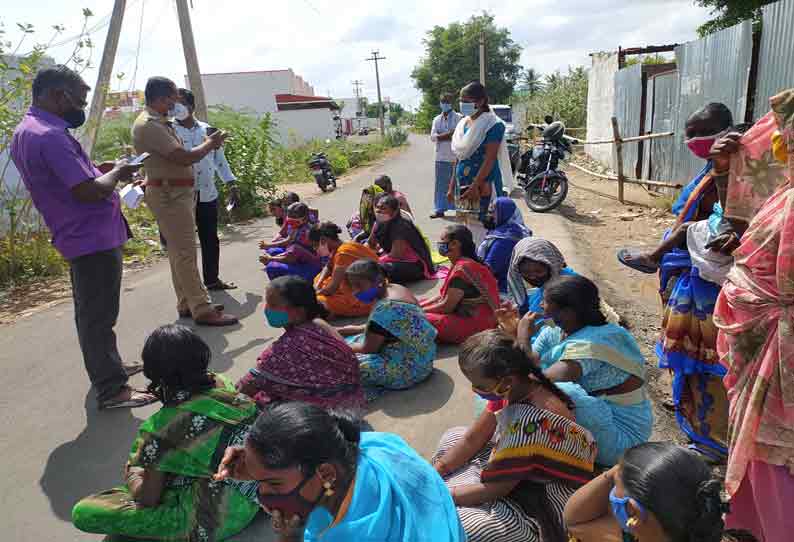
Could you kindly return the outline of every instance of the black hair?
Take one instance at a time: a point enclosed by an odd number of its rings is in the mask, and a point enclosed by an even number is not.
[[[525,376],[534,376],[542,386],[558,398],[571,409],[574,410],[574,403],[565,393],[546,377],[542,370],[531,361],[514,339],[499,329],[493,329],[480,332],[472,336],[464,342],[459,352],[459,365],[464,372],[478,371],[484,378],[497,379],[512,375]]]
[[[178,94],[191,109],[195,109],[195,98],[194,94],[191,90],[183,88],[178,88]]]
[[[375,206],[379,205],[384,206],[393,211],[398,211],[400,207],[399,200],[395,196],[388,194],[382,194],[376,199]]]
[[[443,92],[440,96],[440,101],[443,102],[452,104],[454,100],[454,94],[450,92]]]
[[[300,402],[274,403],[266,407],[256,420],[248,436],[248,442],[257,453],[265,466],[272,469],[281,469],[298,466],[305,475],[313,474],[318,466],[324,463],[337,463],[353,471],[357,460],[361,429],[359,420],[346,411],[328,411],[318,406]]]
[[[544,287],[544,297],[561,308],[567,308],[573,310],[576,314],[580,324],[584,326],[601,326],[607,323],[606,317],[602,314],[598,287],[591,280],[579,275],[562,275],[547,282]]]
[[[696,111],[688,118],[687,123],[699,121],[709,121],[715,123],[715,127],[721,131],[730,128],[733,124],[733,119],[731,111],[724,103],[713,102],[707,104]]]
[[[487,106],[488,101],[488,97],[486,87],[481,83],[477,81],[473,81],[465,85],[461,90],[460,95],[477,100],[481,100],[484,99]]]
[[[708,465],[693,452],[670,442],[649,442],[627,449],[620,462],[621,468],[620,474],[627,496],[636,501],[655,516],[671,542],[718,542],[722,540],[724,524],[722,515],[728,511],[728,505],[722,501],[720,494],[722,483],[714,478]]]
[[[51,90],[58,89],[74,90],[90,88],[78,73],[67,67],[62,65],[58,65],[53,67],[43,69],[37,72],[32,84],[32,95],[34,100],[41,97]]]
[[[384,269],[375,261],[367,259],[361,259],[352,263],[346,270],[346,275],[348,279],[360,279],[369,281],[376,283],[386,276]]]
[[[374,184],[378,186],[384,190],[388,194],[393,192],[393,185],[391,180],[388,175],[382,175],[375,178]]]
[[[302,218],[307,217],[309,213],[309,209],[308,205],[302,202],[296,202],[288,205],[286,209],[288,216]]]
[[[312,320],[316,318],[327,318],[328,312],[325,308],[317,299],[315,290],[311,283],[301,277],[294,275],[289,275],[276,278],[269,283],[268,288],[274,290],[288,304],[293,307],[305,309],[307,320]]]
[[[176,88],[175,83],[166,77],[156,76],[148,79],[145,88],[145,103],[150,104],[159,98],[171,96],[174,92]]]
[[[315,242],[319,242],[323,238],[332,239],[336,241],[340,241],[339,234],[343,231],[340,227],[334,223],[329,221],[324,221],[312,228],[309,233],[309,240]]]
[[[552,115],[548,115],[544,116],[544,121],[546,124],[550,124],[554,122],[554,119]]]
[[[155,329],[146,339],[141,355],[144,367],[144,375],[151,381],[147,390],[165,404],[177,402],[179,392],[196,392],[212,388],[215,384],[214,380],[207,372],[212,355],[209,346],[190,328],[177,324],[168,324]]]
[[[287,192],[281,197],[280,201],[281,205],[285,206],[289,206],[290,204],[300,202],[300,198],[298,194],[294,192]]]
[[[449,241],[455,240],[461,242],[461,251],[463,256],[478,262],[482,263],[481,259],[477,256],[477,252],[475,244],[473,240],[473,235],[469,228],[461,224],[453,224],[445,228]]]

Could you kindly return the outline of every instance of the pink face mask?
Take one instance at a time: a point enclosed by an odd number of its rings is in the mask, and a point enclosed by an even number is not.
[[[716,141],[728,132],[728,129],[717,134],[708,136],[695,137],[687,139],[686,143],[691,152],[696,156],[702,159],[709,159],[711,148]]]

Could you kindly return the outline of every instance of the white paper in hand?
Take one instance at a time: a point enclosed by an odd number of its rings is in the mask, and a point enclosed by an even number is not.
[[[126,207],[133,209],[137,208],[144,196],[144,191],[139,187],[132,184],[127,184],[120,192],[120,196]]]

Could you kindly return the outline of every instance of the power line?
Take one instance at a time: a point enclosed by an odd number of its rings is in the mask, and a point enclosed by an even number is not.
[[[143,25],[144,19],[145,5],[145,0],[141,3],[141,12],[138,31],[137,45],[135,57],[135,61],[132,78],[131,76],[129,91],[132,91],[136,81],[141,47]]]

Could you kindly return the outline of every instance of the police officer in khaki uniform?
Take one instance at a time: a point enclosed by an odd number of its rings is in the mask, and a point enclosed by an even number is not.
[[[190,151],[185,150],[172,125],[171,118],[182,116],[184,107],[180,104],[176,85],[171,80],[161,77],[153,77],[148,80],[145,90],[146,109],[137,118],[132,129],[133,144],[137,153],[147,152],[151,155],[144,163],[146,174],[146,187],[145,200],[158,222],[159,227],[168,244],[168,254],[174,288],[178,301],[177,307],[180,317],[192,317],[198,325],[223,326],[237,323],[237,318],[223,313],[222,308],[213,305],[199,275],[195,242],[195,197],[192,164],[199,161],[210,152],[221,147],[226,136],[223,132],[216,132]]]

